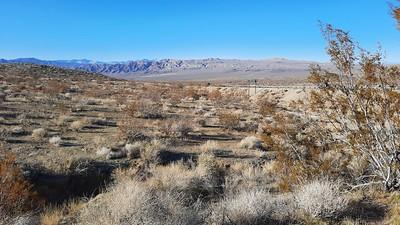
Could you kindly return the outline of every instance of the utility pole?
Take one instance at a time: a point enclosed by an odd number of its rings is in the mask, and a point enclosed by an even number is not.
[[[251,84],[251,80],[248,80],[248,95],[250,98],[250,92]]]
[[[255,88],[255,95],[257,92],[256,90],[257,86],[257,80],[255,78],[254,82]]]

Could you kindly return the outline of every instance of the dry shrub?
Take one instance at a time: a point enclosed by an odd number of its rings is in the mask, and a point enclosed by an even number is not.
[[[132,159],[140,157],[140,152],[143,151],[144,145],[144,143],[142,142],[135,142],[131,144],[129,143],[127,143],[124,148],[124,149],[128,157]]]
[[[73,121],[73,118],[69,116],[64,114],[60,114],[59,119],[58,117],[55,121],[55,124],[60,127],[63,128],[68,124],[66,123]]]
[[[261,142],[257,137],[253,136],[249,136],[241,140],[239,144],[239,147],[243,149],[258,149],[262,147]]]
[[[400,196],[397,194],[395,194],[390,198],[389,203],[389,211],[386,216],[385,222],[387,222],[384,224],[388,224],[399,225],[400,223]]]
[[[166,120],[161,120],[157,121],[157,126],[158,130],[162,136],[167,138],[168,137],[173,137],[175,136],[174,131],[174,126],[176,122],[176,120],[170,119],[164,119]]]
[[[238,106],[243,109],[247,109],[250,104],[249,96],[246,90],[234,89],[227,92],[224,92],[221,100],[216,103],[220,105],[221,106]]]
[[[348,199],[340,190],[340,183],[338,182],[335,183],[330,181],[324,180],[316,180],[300,187],[295,193],[295,199],[296,205],[300,211],[302,211],[314,217],[319,218],[337,218],[343,214],[348,208]]]
[[[86,127],[90,123],[89,119],[85,118],[84,118],[77,120],[71,123],[70,125],[70,129],[75,130],[73,131],[78,131]]]
[[[31,209],[35,206],[34,203],[40,202],[37,196],[32,190],[32,188],[28,181],[24,178],[22,171],[16,164],[16,159],[14,155],[10,154],[6,154],[3,158],[0,159],[0,211],[8,215],[16,215],[27,211]]]
[[[162,120],[158,122],[157,126],[163,137],[169,138],[173,137],[180,138],[186,138],[188,137],[190,133],[194,131],[195,127],[194,123],[191,120],[183,118],[181,119],[174,119]]]
[[[223,225],[234,224],[248,225],[269,224],[288,224],[288,221],[292,220],[291,216],[293,215],[293,208],[290,204],[290,199],[287,199],[283,196],[274,196],[264,189],[252,188],[254,189],[243,189],[236,193],[229,194],[221,201],[212,206],[211,211],[211,215],[208,219],[209,224],[219,224]]]
[[[47,84],[43,90],[43,92],[48,94],[51,95],[55,95],[66,92],[68,90],[69,86],[68,84],[64,83],[61,81],[53,80],[49,80]]]
[[[152,225],[192,225],[201,224],[201,219],[194,207],[188,207],[183,204],[178,196],[148,188],[145,184],[130,180],[125,180],[111,188],[108,192],[101,195],[90,201],[87,205],[81,212],[79,220],[80,224],[98,224],[121,225],[131,224]]]
[[[228,112],[222,112],[218,114],[218,118],[221,125],[223,127],[230,130],[239,129],[240,127],[240,115],[236,113]]]
[[[275,168],[279,186],[281,191],[289,191],[295,185],[317,177],[341,177],[348,179],[351,177],[348,165],[353,156],[339,146],[337,143],[330,140],[332,134],[327,130],[317,121],[311,120],[303,115],[290,114],[281,112],[274,115],[272,121],[266,123],[263,128],[264,132],[262,139],[267,148],[277,151],[277,159]]]
[[[215,168],[204,168],[204,164],[192,169],[180,162],[180,163],[176,163],[166,166],[160,166],[150,170],[153,175],[148,181],[150,186],[174,195],[181,195],[182,201],[187,205],[192,205],[199,201],[203,202],[211,200],[220,194],[221,194],[221,183],[216,182],[223,180],[221,177],[215,177],[221,174],[215,172]]]
[[[150,119],[162,118],[164,115],[163,107],[162,104],[148,100],[139,100],[141,101],[136,101],[131,103],[126,107],[125,112],[128,118],[134,118],[136,117]]]
[[[214,155],[216,155],[219,150],[221,150],[221,148],[217,141],[208,140],[203,144],[200,147],[200,149],[202,153],[206,153]]]
[[[399,30],[400,28],[400,6],[392,6],[392,10],[393,16],[397,21]]]
[[[310,109],[317,114],[331,126],[327,129],[332,135],[327,135],[325,139],[337,143],[342,149],[346,149],[354,155],[361,155],[368,159],[370,170],[365,174],[354,181],[355,185],[366,185],[379,184],[388,191],[400,190],[400,170],[398,166],[400,162],[399,151],[400,145],[399,141],[400,117],[398,111],[400,104],[400,94],[398,90],[400,70],[397,66],[386,65],[381,52],[370,53],[359,47],[345,31],[333,28],[330,24],[323,28],[323,33],[328,44],[327,52],[336,70],[330,71],[323,69],[319,66],[312,67],[310,72],[309,81],[318,88],[310,93]]]
[[[198,93],[200,92],[193,87],[189,87],[189,88],[184,89],[183,94],[185,97],[192,98],[194,100],[200,100],[198,99],[202,96]]]
[[[123,119],[119,121],[118,126],[118,138],[121,140],[125,140],[130,143],[137,141],[142,141],[146,139],[144,132],[146,128],[145,124],[140,120],[141,119],[124,117]]]
[[[167,92],[165,97],[167,98],[169,103],[174,106],[176,106],[181,102],[184,97],[184,92],[182,87],[171,87]]]
[[[84,206],[84,202],[83,201],[75,200],[71,200],[58,206],[47,207],[40,215],[40,224],[43,225],[57,225],[63,222],[65,223],[64,219],[70,217],[75,218],[79,212]]]
[[[249,190],[253,188],[266,188],[272,186],[275,180],[274,179],[273,173],[271,173],[271,164],[265,164],[261,166],[255,166],[250,163],[246,162],[236,162],[232,164],[226,177],[224,193],[236,193],[242,190]]]
[[[47,210],[43,213],[42,214],[40,219],[41,225],[57,225],[60,223],[64,216],[63,209],[57,208],[54,208],[50,209],[45,209]]]
[[[213,90],[209,92],[208,91],[207,99],[208,99],[214,102],[218,102],[221,101],[222,97],[222,93],[219,90],[215,89],[217,90]]]
[[[47,134],[46,130],[42,128],[37,128],[39,129],[35,129],[32,131],[32,135],[31,136],[33,140],[40,141],[44,139]]]
[[[189,133],[190,133],[194,131],[194,126],[193,122],[187,119],[183,119],[176,121],[176,122],[172,127],[173,133],[178,137],[184,138],[188,137]]]
[[[53,136],[55,137],[51,137],[49,140],[49,143],[54,146],[57,147],[61,146],[62,145],[62,141],[61,137],[57,136]]]
[[[145,143],[143,148],[142,148],[140,153],[141,159],[145,162],[149,164],[157,164],[161,163],[161,154],[165,151],[167,151],[167,144],[163,141],[159,139],[154,139],[149,142]]]
[[[278,104],[276,100],[272,100],[271,98],[263,98],[256,104],[260,105],[259,112],[262,116],[267,117],[265,116],[270,116],[276,113]]]

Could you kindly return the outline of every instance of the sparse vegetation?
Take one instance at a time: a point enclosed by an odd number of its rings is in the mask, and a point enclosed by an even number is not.
[[[332,64],[311,66],[309,80],[257,80],[259,86],[249,84],[254,81],[160,82],[128,81],[85,72],[31,64],[0,64],[0,141],[5,147],[0,156],[0,224],[104,224],[119,225],[142,224],[200,225],[329,224],[399,224],[400,158],[400,115],[399,66],[386,64],[380,52],[372,54],[358,46],[347,32],[328,25],[322,27]],[[399,7],[395,4],[391,7],[395,21],[400,22]],[[179,61],[162,61],[166,66],[178,65]],[[207,59],[215,65],[221,63],[221,59]],[[252,71],[258,66],[245,68]]]

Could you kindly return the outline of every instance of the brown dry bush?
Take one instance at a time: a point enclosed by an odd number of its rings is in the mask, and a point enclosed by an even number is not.
[[[226,92],[222,93],[222,97],[217,101],[215,102],[216,106],[223,107],[229,106],[230,107],[239,107],[244,110],[244,109],[248,109],[250,101],[249,96],[246,91],[242,90],[231,90]]]
[[[160,131],[162,136],[166,138],[186,138],[190,135],[188,134],[194,131],[194,125],[193,121],[190,120],[185,118],[180,118],[182,119],[175,119],[165,120],[159,121],[158,126],[159,131]]]
[[[339,144],[331,139],[331,133],[318,121],[309,118],[304,115],[300,115],[282,112],[274,114],[272,121],[266,122],[263,128],[263,133],[261,137],[266,148],[277,152],[277,159],[274,167],[277,177],[278,185],[281,191],[290,191],[295,185],[303,183],[315,178],[330,177],[336,178],[341,177],[352,179],[351,170],[348,165],[354,156],[348,152],[344,151]]]
[[[182,88],[176,87],[171,87],[167,92],[165,98],[169,100],[167,101],[174,106],[178,105],[184,97],[184,93]]]
[[[66,91],[69,87],[69,85],[60,81],[54,80],[49,80],[45,88],[44,87],[43,92],[51,95],[55,95],[57,94],[66,92]]]
[[[184,94],[183,92],[184,97],[186,97],[191,98],[195,100],[200,100],[198,99],[202,96],[198,93],[200,92],[193,87],[189,87],[189,88],[184,89]]]
[[[148,100],[138,100],[140,101],[135,101],[131,103],[126,107],[125,112],[127,118],[137,118],[135,117],[150,119],[162,118],[164,115],[163,108],[162,104]]]
[[[144,132],[146,128],[145,124],[140,119],[134,118],[128,118],[124,117],[118,124],[118,134],[117,132],[118,139],[127,141],[130,143],[137,141],[141,141],[147,138],[146,137],[144,133]]]
[[[262,116],[267,117],[265,116],[269,116],[274,115],[277,109],[277,101],[275,101],[269,98],[264,98],[257,102],[259,103],[256,104],[260,105],[259,112]]]
[[[207,99],[212,100],[210,101],[216,102],[220,101],[222,98],[222,93],[218,90],[213,90],[209,92],[208,91]]]
[[[223,127],[227,129],[232,130],[239,129],[240,127],[240,115],[236,113],[228,112],[222,112],[218,114],[218,118],[221,125]]]
[[[28,181],[24,177],[22,171],[16,164],[16,159],[14,155],[8,153],[3,156],[0,160],[0,212],[4,213],[11,216],[20,214],[32,209],[39,201],[38,197],[32,190],[32,188]]]

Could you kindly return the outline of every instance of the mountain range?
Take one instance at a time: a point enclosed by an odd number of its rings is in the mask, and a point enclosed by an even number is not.
[[[172,59],[152,60],[142,60],[119,62],[101,62],[84,59],[64,60],[42,60],[34,58],[19,58],[10,60],[0,59],[0,63],[29,63],[43,65],[47,65],[90,72],[97,73],[119,78],[143,80],[211,80],[234,79],[279,79],[294,78],[298,79],[305,78],[308,74],[310,64],[319,64],[325,67],[330,67],[330,64],[301,60],[293,60],[282,58],[276,58],[264,60],[254,60],[222,59],[216,58],[181,60]]]

